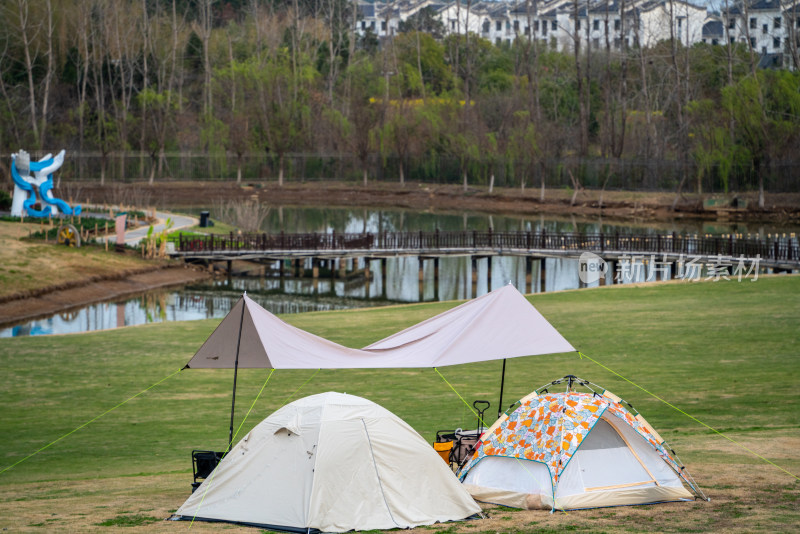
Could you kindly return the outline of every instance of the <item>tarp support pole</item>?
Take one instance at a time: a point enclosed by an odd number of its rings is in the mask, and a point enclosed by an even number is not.
[[[243,319],[246,303],[243,296],[242,299],[242,309],[238,336],[236,353],[234,371],[232,402],[230,424],[228,446],[227,451],[232,447],[233,436],[234,414],[237,380],[239,356],[243,323]]]
[[[500,392],[498,408],[498,418],[502,417],[503,409],[503,403],[502,399],[503,397],[504,381],[506,365],[506,360],[504,357],[503,361],[501,379]]]

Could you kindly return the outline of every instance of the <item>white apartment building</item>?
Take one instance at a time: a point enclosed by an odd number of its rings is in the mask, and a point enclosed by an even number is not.
[[[797,50],[800,31],[800,2],[793,0],[757,0],[748,2],[738,1],[723,6],[721,17],[724,36],[721,42],[740,43],[746,45],[761,56],[761,67],[781,67],[794,68],[791,60],[792,52]]]
[[[530,39],[549,49],[567,52],[572,51],[577,42],[581,49],[614,50],[637,46],[651,47],[657,43],[675,38],[688,47],[700,42],[715,45],[724,44],[728,41],[746,43],[764,57],[786,56],[788,43],[796,42],[800,29],[800,0],[732,0],[719,15],[709,15],[705,7],[683,0],[545,0],[487,1],[401,0],[390,2],[357,0],[360,15],[356,30],[360,35],[369,30],[380,38],[390,37],[398,31],[399,23],[428,7],[442,23],[446,33],[474,33],[498,45],[511,43],[517,39]]]
[[[356,33],[363,36],[368,30],[379,37],[389,37],[397,33],[401,21],[405,21],[423,9],[430,7],[438,13],[448,3],[434,0],[400,0],[392,2],[386,2],[357,0],[357,6],[359,13],[359,19],[356,24]]]
[[[707,18],[706,8],[694,5],[685,1],[653,0],[640,4],[631,10],[631,17],[638,17],[640,21],[639,32],[641,45],[647,47],[653,46],[660,41],[670,39],[671,34],[686,47],[702,41],[702,31]]]

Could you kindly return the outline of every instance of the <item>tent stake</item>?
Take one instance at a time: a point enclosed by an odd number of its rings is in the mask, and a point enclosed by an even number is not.
[[[501,378],[500,395],[498,407],[498,418],[502,417],[503,410],[502,406],[504,405],[502,400],[503,396],[504,382],[506,363],[506,359],[504,357],[503,362]]]
[[[226,452],[230,450],[232,446],[233,434],[234,414],[236,391],[238,368],[239,356],[243,323],[243,319],[246,303],[243,295],[242,302],[243,303],[238,336],[236,353],[234,371],[232,402],[229,435],[229,443]]]

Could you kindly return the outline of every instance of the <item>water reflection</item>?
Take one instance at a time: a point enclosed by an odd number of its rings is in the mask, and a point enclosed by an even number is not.
[[[420,231],[460,231],[467,230],[507,232],[523,231],[538,232],[542,230],[550,232],[669,234],[673,232],[703,235],[736,233],[761,235],[798,232],[800,228],[796,225],[757,224],[732,221],[709,221],[678,219],[653,222],[633,218],[627,221],[571,216],[557,217],[540,215],[524,216],[494,215],[471,212],[451,213],[366,208],[331,208],[270,206],[259,230],[266,232],[309,233],[351,232],[349,233]],[[217,217],[212,209],[211,218]]]
[[[11,337],[74,333],[169,321],[186,321],[224,317],[240,297],[242,292],[199,286],[172,290],[158,289],[134,298],[118,302],[107,302],[95,304],[79,309],[29,321],[19,325],[0,329],[0,337]],[[289,295],[266,295],[250,294],[251,298],[273,313],[283,314],[344,309],[369,305],[362,302],[351,302],[345,299],[318,298],[310,299]]]

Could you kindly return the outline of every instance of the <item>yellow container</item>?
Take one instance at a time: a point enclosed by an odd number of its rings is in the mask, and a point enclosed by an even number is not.
[[[449,441],[445,442],[437,442],[433,443],[434,450],[439,454],[446,463],[450,463],[449,457],[454,445],[454,441]]]

